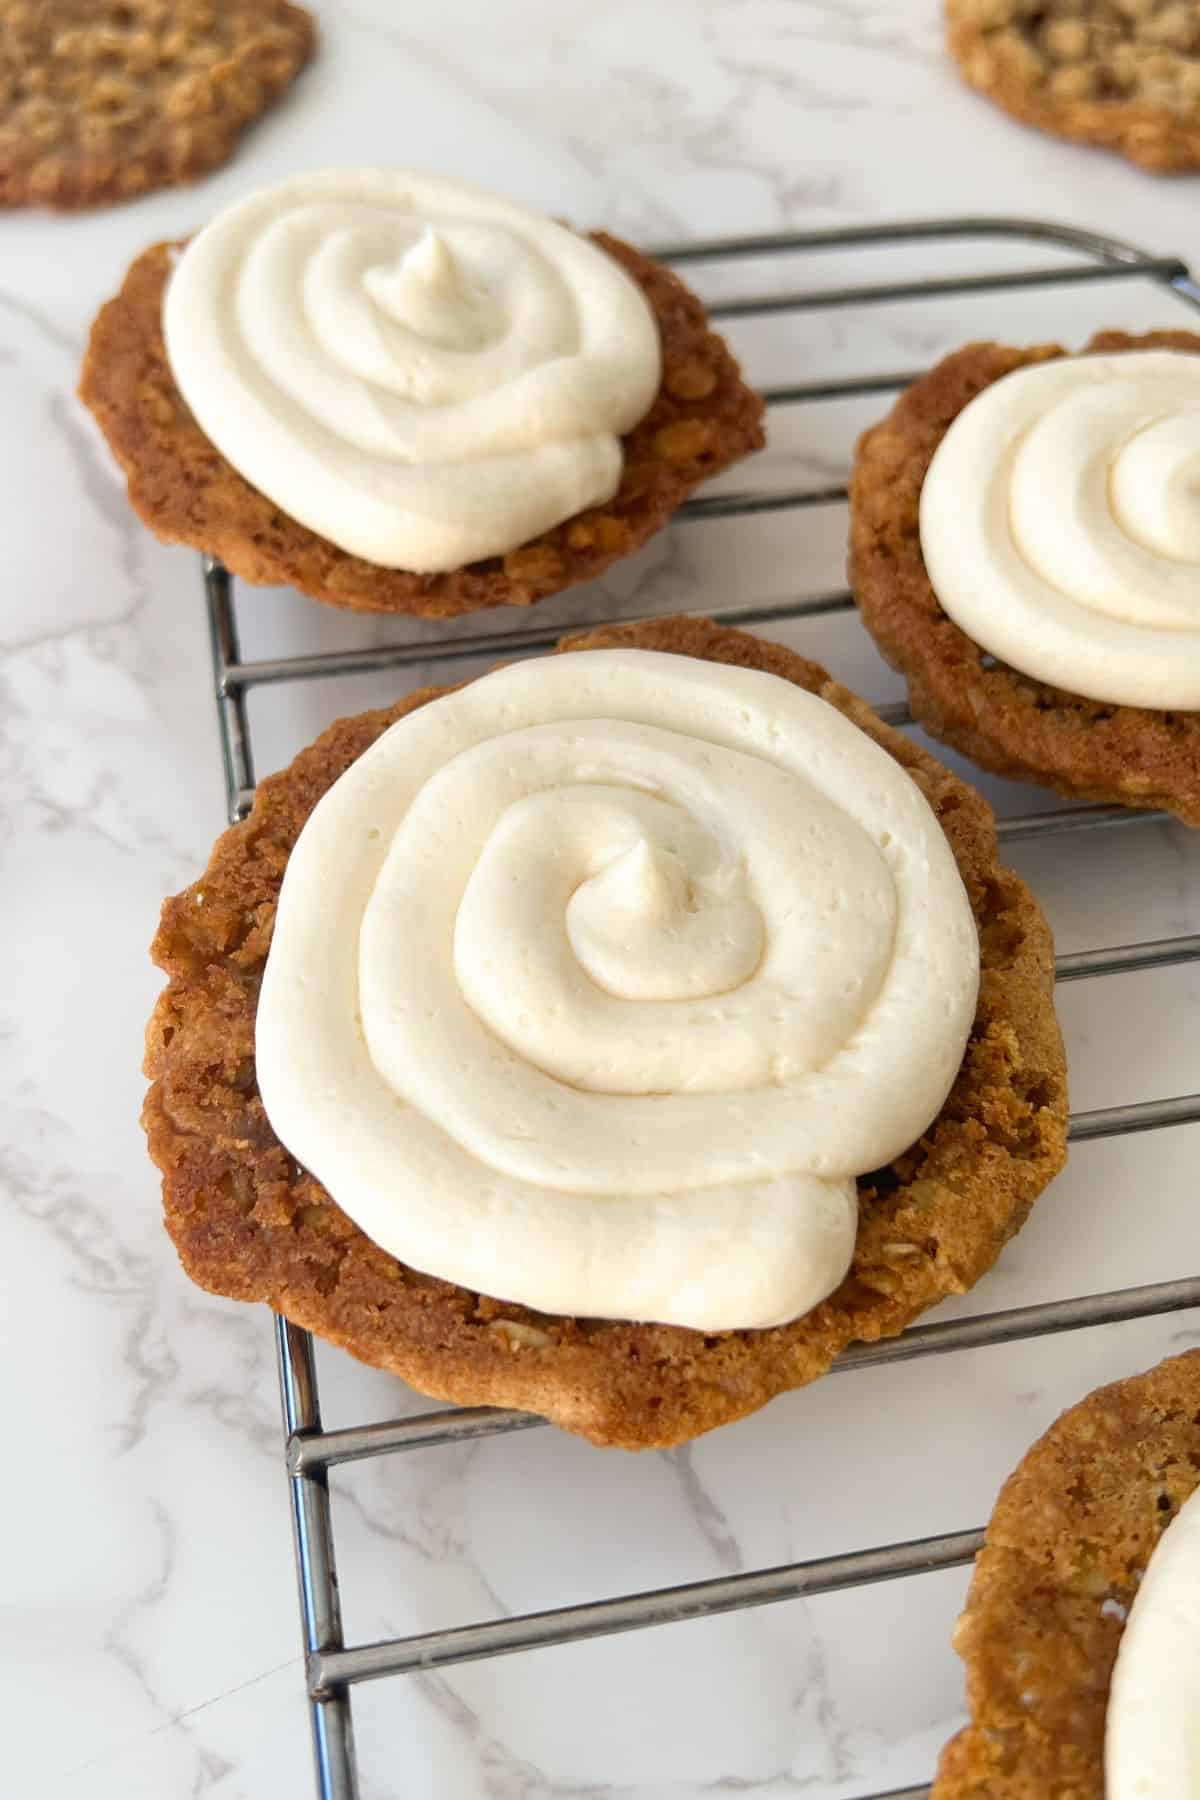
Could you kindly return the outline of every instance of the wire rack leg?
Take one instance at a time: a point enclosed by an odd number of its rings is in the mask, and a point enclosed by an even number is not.
[[[231,824],[244,817],[252,804],[255,779],[244,686],[231,683],[228,673],[240,664],[240,648],[232,595],[232,580],[227,570],[214,557],[203,557],[203,571],[214,685],[227,798],[227,812]]]
[[[296,1471],[290,1478],[293,1526],[305,1644],[307,1655],[344,1648],[327,1478],[325,1470]],[[317,1693],[310,1689],[310,1711],[319,1800],[359,1800],[350,1703],[346,1687],[340,1685]],[[289,1437],[300,1431],[320,1431],[321,1419],[311,1336],[279,1315],[276,1320],[276,1340],[285,1429]]]

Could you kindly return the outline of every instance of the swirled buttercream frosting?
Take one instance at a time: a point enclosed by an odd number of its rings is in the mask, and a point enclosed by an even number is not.
[[[982,648],[1023,674],[1089,699],[1152,708],[1200,709],[1200,357],[1169,349],[1066,357],[1017,369],[978,393],[950,425],[926,472],[920,503],[920,544],[930,580],[943,611]]]
[[[254,194],[220,214],[185,247],[164,299],[164,337],[173,378],[201,428],[232,466],[286,513],[344,550],[382,566],[434,574],[513,549],[576,513],[612,499],[623,469],[620,439],[648,411],[660,383],[661,353],[656,320],[637,286],[617,263],[589,240],[550,220],[467,184],[403,171],[356,169],[309,173]]]
[[[326,793],[304,827],[287,866],[257,1014],[257,1073],[274,1132],[370,1238],[410,1267],[545,1312],[666,1322],[708,1331],[771,1326],[805,1313],[837,1286],[849,1266],[857,1228],[856,1176],[891,1161],[930,1125],[955,1078],[975,1009],[979,949],[972,913],[946,838],[919,790],[900,766],[829,704],[773,675],[655,652],[611,649],[515,664],[423,706],[396,723]]]
[[[1125,1625],[1112,1677],[1106,1718],[1105,1793],[1109,1800],[1197,1800],[1200,1795],[1200,1489],[1189,1497],[1155,1546]]]

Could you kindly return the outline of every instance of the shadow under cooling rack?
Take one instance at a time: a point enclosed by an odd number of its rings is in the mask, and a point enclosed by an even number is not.
[[[960,1566],[973,1559],[983,1536],[977,1528],[408,1637],[347,1646],[342,1633],[327,1475],[335,1464],[541,1427],[543,1420],[487,1408],[456,1409],[330,1431],[323,1430],[312,1342],[307,1333],[279,1318],[277,1344],[319,1800],[355,1800],[359,1790],[348,1694],[357,1682],[688,1620]],[[659,260],[723,270],[765,265],[779,276],[760,290],[710,302],[711,317],[729,320],[835,309],[852,315],[890,304],[1144,280],[1200,311],[1200,290],[1180,259],[1154,256],[1095,233],[1018,219],[959,218],[810,233],[788,233],[691,243],[658,251]],[[252,802],[255,777],[246,696],[257,686],[526,654],[551,647],[565,628],[536,625],[432,639],[422,636],[370,648],[247,661],[240,654],[234,583],[219,563],[203,564],[217,707],[231,821],[244,816]],[[897,1339],[851,1348],[834,1368],[842,1374],[886,1363],[1104,1326],[1200,1306],[1200,1276],[912,1327]],[[795,265],[825,253],[896,252],[987,243],[1047,248],[1059,261],[827,287],[792,285]],[[1200,961],[1200,934],[1078,953],[1057,959],[1058,981],[1092,979]],[[1200,1094],[1155,1099],[1072,1115],[1072,1141],[1096,1140],[1200,1121]],[[807,509],[845,501],[844,486],[735,491],[694,499],[675,517],[682,523]],[[1073,832],[1131,830],[1161,815],[1075,804],[1000,820],[1001,839],[1013,842]],[[770,409],[898,391],[923,373],[910,369],[765,388]],[[746,627],[852,611],[852,596],[843,589],[705,612],[719,622]],[[923,1785],[874,1796],[871,1800],[918,1800],[929,1792]],[[905,706],[879,709],[894,725],[912,722]]]

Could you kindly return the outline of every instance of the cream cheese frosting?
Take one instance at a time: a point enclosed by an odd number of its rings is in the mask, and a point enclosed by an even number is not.
[[[830,1293],[848,1270],[858,1224],[855,1177],[899,1155],[936,1116],[956,1075],[975,1010],[978,933],[948,842],[919,790],[899,765],[828,703],[772,675],[662,653],[613,649],[514,664],[412,712],[387,731],[320,800],[289,857],[257,1014],[257,1074],[274,1131],[375,1243],[416,1269],[545,1312],[666,1322],[708,1331],[770,1326],[801,1315]]]
[[[236,470],[290,516],[343,549],[382,566],[432,574],[514,549],[576,513],[613,498],[624,461],[619,439],[649,410],[661,380],[661,350],[656,321],[640,290],[614,259],[585,238],[527,209],[461,182],[409,172],[367,168],[307,173],[253,194],[218,215],[182,252],[163,299],[164,338],[173,378],[202,429]]]
[[[1108,1800],[1200,1800],[1200,1489],[1188,1499],[1162,1535],[1152,1555],[1125,1625],[1111,1682],[1106,1724],[1105,1787]]]
[[[1020,368],[985,388],[953,421],[933,457],[920,494],[920,539],[929,577],[942,608],[979,646],[1020,672],[1089,699],[1154,708],[1200,709],[1200,356],[1165,349],[1067,357]]]

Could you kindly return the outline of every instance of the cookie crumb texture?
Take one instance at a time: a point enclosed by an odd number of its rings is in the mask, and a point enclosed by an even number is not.
[[[1200,1482],[1200,1352],[1193,1351],[1096,1392],[1062,1416],[1028,1453],[999,1495],[954,1639],[966,1666],[971,1724],[944,1749],[931,1800],[1104,1800],[1104,1734],[1109,1685],[1126,1615],[1158,1539]]]
[[[1200,167],[1200,9],[1193,0],[947,0],[948,45],[969,84],[1022,122],[1071,140],[1112,149],[1153,172],[1178,172]]]
[[[0,0],[0,205],[38,204],[64,210],[111,202],[189,180],[227,160],[243,130],[287,88],[313,51],[315,27],[308,12],[283,0],[12,0]]]
[[[889,416],[860,439],[851,480],[850,577],[864,622],[887,660],[906,676],[913,716],[931,733],[995,774],[1049,785],[1067,797],[1175,812],[1188,825],[1200,826],[1200,713],[1146,709],[1093,701],[1036,681],[989,656],[943,612],[926,571],[920,545],[919,508],[922,483],[935,451],[955,417],[988,385],[1016,369],[1069,354],[1054,343],[1021,350],[994,343],[975,343],[951,354],[901,396]],[[1135,337],[1117,331],[1096,334],[1082,354],[1161,348],[1200,353],[1200,334],[1163,330]]]
[[[808,1316],[783,1328],[707,1335],[686,1329],[542,1315],[414,1272],[374,1245],[275,1139],[258,1096],[253,1052],[256,1003],[284,868],[305,819],[326,789],[391,723],[437,695],[428,688],[393,707],[337,722],[284,771],[260,783],[251,817],[219,838],[204,877],[165,904],[152,955],[170,979],[148,1027],[146,1070],[152,1081],[143,1116],[152,1157],[162,1172],[166,1224],[188,1273],[205,1288],[240,1299],[261,1301],[437,1399],[531,1409],[601,1444],[637,1448],[675,1444],[756,1409],[776,1394],[819,1377],[848,1343],[894,1335],[936,1300],[968,1289],[990,1266],[1065,1159],[1067,1104],[1063,1051],[1053,1005],[1053,947],[1044,918],[1022,882],[996,862],[994,822],[983,799],[811,663],[778,646],[700,621],[672,620],[597,633],[562,646],[571,651],[628,644],[767,670],[823,696],[887,749],[915,779],[944,826],[981,930],[982,977],[977,1016],[959,1076],[937,1121],[902,1158],[859,1182],[861,1221],[853,1268],[840,1288]]]
[[[605,233],[591,238],[637,281],[657,319],[663,350],[663,379],[651,410],[623,441],[624,465],[618,492],[608,504],[579,514],[504,556],[485,559],[448,573],[425,575],[384,568],[349,554],[290,518],[236,472],[195,423],[170,373],[161,326],[162,294],[176,245],[158,244],[135,260],[118,295],[104,306],[92,327],[79,393],[94,414],[127,478],[130,504],[162,540],[187,544],[219,558],[246,582],[291,585],[324,603],[359,611],[445,617],[498,606],[530,604],[597,575],[647,542],[698,484],[763,445],[763,401],[742,382],[738,366],[721,338],[709,330],[703,305],[672,272]]]

